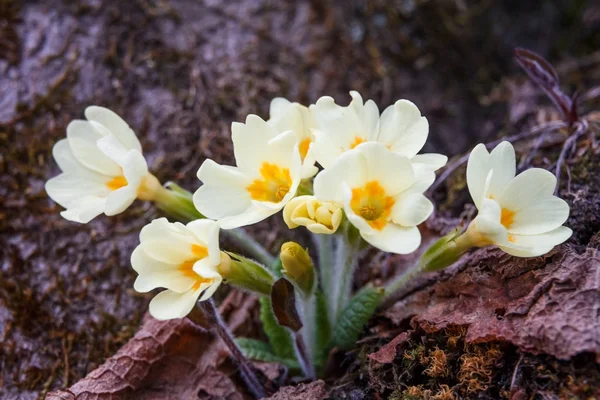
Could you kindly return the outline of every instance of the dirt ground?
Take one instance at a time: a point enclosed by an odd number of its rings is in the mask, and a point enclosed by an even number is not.
[[[141,202],[115,218],[101,217],[84,226],[61,219],[60,208],[45,195],[44,182],[59,171],[51,156],[52,145],[65,135],[65,126],[91,104],[109,107],[124,117],[140,137],[150,168],[161,181],[173,180],[192,191],[199,185],[194,173],[205,158],[231,163],[230,124],[253,112],[266,118],[270,99],[280,96],[307,104],[326,94],[345,104],[354,89],[384,108],[400,97],[414,101],[431,124],[427,150],[459,156],[478,143],[516,134],[560,117],[550,103],[517,67],[511,53],[515,46],[530,48],[548,58],[557,68],[566,93],[580,92],[581,112],[594,120],[600,81],[600,3],[593,1],[401,1],[145,0],[30,1],[0,0],[0,338],[0,399],[40,399],[53,390],[55,399],[248,398],[226,354],[209,346],[213,338],[184,322],[164,326],[144,317],[150,297],[134,293],[129,256],[137,244],[139,229],[159,213]],[[568,160],[569,178],[561,181],[561,195],[571,204],[574,239],[546,257],[523,263],[514,262],[491,250],[477,251],[465,264],[436,278],[417,282],[371,322],[355,351],[336,355],[329,380],[285,389],[274,398],[397,399],[511,398],[515,399],[600,398],[600,279],[597,252],[600,245],[600,161],[592,140],[586,135]],[[437,235],[465,212],[468,199],[460,168],[433,193],[440,209],[428,228]],[[239,333],[258,335],[255,300],[231,292],[222,307]],[[553,168],[567,131],[549,133],[539,152],[531,160],[532,140],[516,145],[526,164]],[[362,280],[384,280],[403,267],[402,258],[385,258],[373,253],[357,276]],[[275,217],[255,228],[256,234],[273,250],[290,236]],[[262,366],[274,389],[290,383],[274,366]],[[113,384],[92,386],[111,374]],[[108,359],[116,364],[94,373]],[[481,287],[492,302],[481,301]],[[141,347],[146,358],[132,357]],[[91,372],[92,378],[76,384]]]

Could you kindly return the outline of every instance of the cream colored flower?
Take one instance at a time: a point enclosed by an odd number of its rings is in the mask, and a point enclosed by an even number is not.
[[[256,115],[249,115],[244,123],[232,123],[232,137],[237,167],[220,165],[209,159],[204,162],[198,172],[198,178],[204,183],[195,193],[193,198],[195,207],[205,216],[218,221],[222,229],[231,229],[259,222],[282,209],[289,200],[294,197],[302,176],[302,163],[295,134],[291,131],[279,132]]]
[[[542,169],[533,168],[516,175],[516,164],[514,148],[510,143],[505,141],[500,144],[489,154],[483,144],[476,146],[470,155],[467,168],[467,183],[472,198],[479,211],[478,216],[471,222],[466,235],[475,246],[496,245],[509,254],[521,257],[532,257],[547,253],[555,246],[567,240],[573,234],[570,228],[561,225],[568,219],[569,207],[565,201],[553,195],[556,185],[556,178],[551,172]]]
[[[61,170],[61,174],[47,181],[45,188],[51,199],[67,209],[60,214],[66,219],[77,222],[86,223],[102,213],[110,216],[123,212],[136,198],[151,199],[154,192],[160,185],[154,176],[148,173],[147,165],[142,153],[141,146],[135,134],[123,119],[113,112],[105,108],[90,105],[85,111],[87,121],[79,120],[72,121],[67,127],[67,138],[56,143],[53,148],[53,155]]]
[[[294,198],[285,205],[283,212],[283,217],[285,222],[291,230],[299,226],[304,226],[313,233],[322,234],[331,234],[336,232],[343,218],[343,211],[341,207],[332,202],[321,202],[314,196],[305,195]]]
[[[270,119],[266,122],[278,132],[293,131],[296,136],[303,167],[302,178],[309,178],[315,175],[318,170],[315,166],[315,160],[311,150],[312,144],[314,137],[312,131],[316,126],[314,119],[308,107],[302,105],[298,103],[293,103],[284,98],[276,98],[271,101],[270,108]]]
[[[431,154],[417,155],[427,140],[429,127],[427,119],[422,116],[418,108],[411,102],[407,100],[399,100],[384,110],[380,117],[378,106],[370,99],[365,104],[359,93],[351,90],[352,102],[345,108],[336,104],[333,98],[326,96],[319,99],[315,104],[310,106],[310,110],[314,117],[318,128],[314,131],[315,138],[312,150],[317,161],[326,169],[332,166],[340,155],[362,143],[369,142],[378,142],[383,144],[391,151],[409,158],[417,157],[433,171],[442,167],[447,162],[447,157],[440,154]]]
[[[199,297],[201,302],[212,296],[222,281],[218,268],[222,262],[228,262],[228,256],[222,254],[219,248],[219,227],[217,223],[208,219],[194,221],[184,225],[180,223],[169,223],[165,217],[153,221],[142,229],[140,236],[140,245],[132,252],[131,261],[133,268],[139,275],[133,285],[137,292],[147,292],[157,288],[167,288],[152,299],[149,309],[154,318],[162,320],[185,317],[192,309]]]
[[[359,229],[362,238],[372,245],[382,250],[400,254],[413,252],[420,244],[421,236],[417,225],[426,220],[433,211],[433,205],[422,193],[433,183],[434,177],[433,171],[424,164],[413,164],[407,157],[389,150],[385,145],[375,142],[368,142],[342,154],[332,166],[318,174],[314,182],[315,197],[319,200],[333,202],[343,206],[348,220]]]

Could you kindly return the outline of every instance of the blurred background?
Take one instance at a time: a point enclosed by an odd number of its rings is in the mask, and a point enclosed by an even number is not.
[[[38,1],[0,0],[0,339],[0,398],[37,399],[50,389],[69,386],[110,356],[136,332],[149,300],[131,289],[135,275],[129,265],[129,256],[138,241],[139,229],[156,214],[149,206],[138,204],[126,213],[110,219],[100,217],[84,227],[59,218],[59,208],[46,197],[43,182],[59,172],[51,156],[52,145],[63,136],[70,120],[83,117],[84,107],[94,104],[108,107],[122,116],[139,135],[151,169],[161,181],[174,180],[190,190],[197,189],[196,171],[206,157],[231,164],[230,124],[253,112],[267,119],[270,99],[280,96],[309,105],[323,95],[332,95],[340,105],[349,103],[348,90],[355,90],[384,108],[403,97],[415,102],[431,124],[427,150],[458,156],[476,145],[558,117],[550,103],[517,66],[512,57],[514,46],[529,48],[548,58],[557,69],[566,93],[589,90],[600,82],[600,3],[596,1],[450,0],[333,1],[213,0],[136,0]],[[277,220],[262,225],[263,240],[274,249],[284,240],[276,235]]]

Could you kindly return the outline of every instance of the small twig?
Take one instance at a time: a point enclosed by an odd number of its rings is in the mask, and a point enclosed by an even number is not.
[[[544,132],[548,132],[565,127],[568,125],[562,121],[553,121],[546,124],[536,126],[531,129],[521,133],[504,138],[501,138],[486,144],[486,147],[493,147],[495,146],[503,141],[507,141],[512,142],[527,138]],[[433,193],[451,174],[468,160],[470,153],[467,153],[451,164],[449,164],[433,185],[428,189],[428,194]]]
[[[227,325],[222,318],[212,299],[197,303],[202,309],[207,317],[211,320],[211,325],[228,348],[236,362],[240,370],[240,374],[253,396],[258,399],[266,397],[266,393],[264,388],[257,376],[252,366],[243,354],[241,350],[236,343],[232,334]]]
[[[529,166],[533,158],[537,153],[543,142],[546,136],[546,133],[542,133],[537,139],[535,143],[533,148],[530,150],[528,155],[523,160],[519,166],[521,168]]]
[[[510,387],[510,391],[512,391],[516,382],[516,379],[518,374],[518,370],[522,361],[524,357],[524,353],[523,355],[522,353],[518,361],[515,366],[515,368],[512,375],[511,383]]]
[[[557,180],[557,186],[556,184],[555,194],[557,194],[559,190],[561,174],[562,166],[565,161],[567,154],[576,146],[576,142],[580,136],[588,130],[589,126],[586,120],[582,119],[576,124],[577,128],[565,142],[561,151],[558,159],[556,163],[556,168],[555,173]]]

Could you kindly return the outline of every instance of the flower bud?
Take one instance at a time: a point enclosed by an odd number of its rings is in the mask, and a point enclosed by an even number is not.
[[[263,266],[252,260],[231,252],[221,252],[221,262],[217,269],[219,273],[228,284],[250,291],[259,295],[270,296],[272,286],[274,279],[270,272]]]
[[[342,221],[343,213],[341,208],[330,202],[322,202],[318,200],[313,196],[298,196],[290,201],[285,207],[283,213],[284,221],[291,230],[299,226],[304,226],[312,232],[319,234],[334,234]]]
[[[315,284],[315,279],[314,266],[311,258],[307,250],[303,249],[298,243],[292,242],[287,242],[282,245],[280,256],[283,268],[283,272],[289,280],[293,283],[307,296],[312,294]]]

